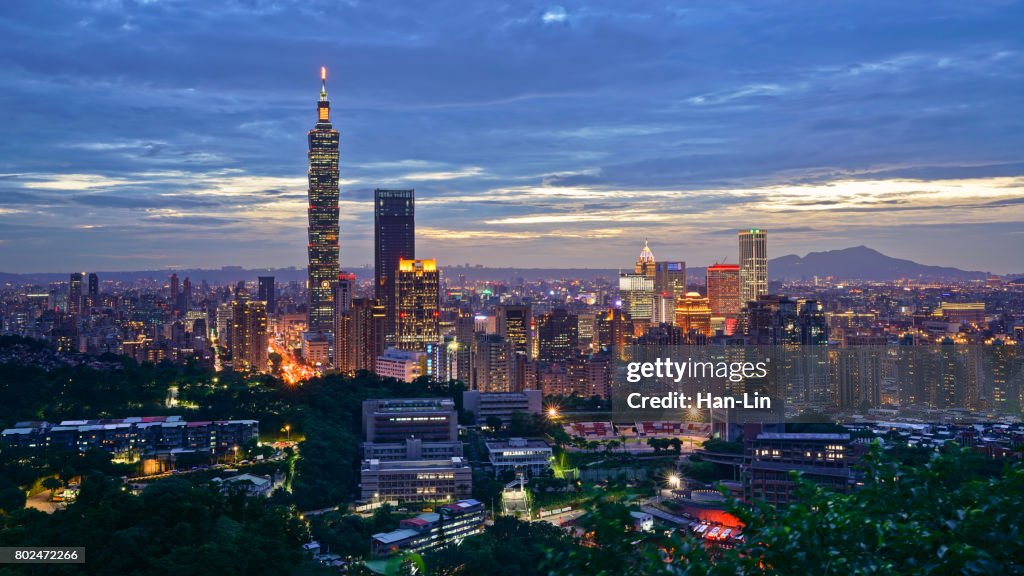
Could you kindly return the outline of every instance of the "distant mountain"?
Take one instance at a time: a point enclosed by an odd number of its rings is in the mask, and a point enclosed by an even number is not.
[[[769,260],[769,278],[773,281],[811,279],[816,276],[850,280],[882,281],[903,279],[964,281],[987,278],[989,273],[978,271],[967,271],[956,268],[924,265],[908,260],[892,258],[863,245],[839,250],[809,253],[805,256],[789,255]],[[484,280],[515,283],[534,280],[615,278],[619,271],[633,270],[631,265],[618,269],[574,268],[497,268],[478,266],[448,266],[441,269],[450,285],[457,285],[463,276],[467,282]],[[180,278],[190,277],[194,284],[205,281],[221,284],[241,280],[254,281],[259,275],[272,275],[279,282],[306,281],[306,268],[248,269],[230,266],[217,269],[174,269]],[[133,281],[143,279],[165,280],[173,270],[97,272],[102,280]],[[13,274],[0,272],[0,283],[44,283],[68,280],[68,273]],[[704,284],[706,271],[704,267],[689,267],[687,271],[688,283],[693,284]],[[346,267],[347,271],[355,273],[360,280],[373,279],[373,267]]]
[[[768,266],[770,280],[797,280],[831,276],[839,279],[880,281],[904,279],[968,281],[987,278],[990,274],[980,271],[967,271],[956,268],[926,265],[903,259],[894,258],[862,245],[844,249],[809,253],[805,256],[789,255],[771,259]]]

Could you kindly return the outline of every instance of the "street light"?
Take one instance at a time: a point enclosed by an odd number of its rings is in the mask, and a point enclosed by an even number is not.
[[[286,424],[283,428],[287,435],[287,440],[290,441],[290,424]]]
[[[550,419],[556,419],[559,415],[557,407],[553,406],[552,406],[550,408],[549,406],[547,413]]]

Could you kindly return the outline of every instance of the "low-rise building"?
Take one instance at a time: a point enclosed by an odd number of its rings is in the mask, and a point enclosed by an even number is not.
[[[848,492],[855,484],[854,466],[859,456],[848,433],[811,433],[761,432],[745,440],[744,460],[742,468],[744,499],[748,501],[761,500],[776,506],[784,505],[793,500],[795,483],[790,475],[790,471],[799,471],[803,477],[838,492]]]
[[[538,390],[525,390],[521,392],[503,392],[487,393],[477,390],[463,391],[463,405],[465,410],[473,413],[478,424],[486,422],[488,418],[496,417],[502,420],[503,424],[508,424],[511,420],[514,413],[518,412],[528,414],[540,414],[542,410],[542,392]]]
[[[496,476],[507,471],[515,472],[520,471],[526,472],[532,475],[539,475],[550,467],[553,456],[552,448],[544,441],[536,439],[511,438],[506,440],[489,440],[485,442],[488,452],[488,456]]]
[[[371,541],[371,551],[374,556],[382,556],[402,552],[418,552],[429,549],[460,543],[464,538],[483,532],[486,518],[486,510],[482,502],[471,499],[466,499],[436,508],[434,512],[407,519],[401,521],[397,530],[373,535]]]
[[[374,459],[364,461],[361,470],[361,495],[364,500],[376,499],[406,501],[423,501],[434,502],[447,501],[469,496],[472,489],[472,468],[461,458],[456,457],[448,459],[383,461]]]
[[[427,353],[420,351],[402,350],[391,348],[386,350],[384,354],[376,358],[375,371],[380,377],[393,378],[406,382],[411,382],[420,376],[427,374],[426,366],[427,362]]]
[[[185,421],[179,416],[158,416],[95,420],[69,420],[54,424],[46,422],[19,422],[15,427],[3,430],[1,437],[4,445],[38,449],[62,449],[85,452],[91,449],[101,449],[118,457],[133,459],[146,455],[186,451],[224,454],[259,439],[259,422],[254,420],[206,421]]]
[[[418,438],[425,442],[450,442],[458,440],[458,418],[453,400],[446,398],[417,398],[415,399],[375,399],[364,401],[362,406],[364,439],[368,442],[395,443],[413,437]]]
[[[459,441],[425,442],[419,438],[411,437],[399,442],[380,443],[366,442],[362,444],[364,460],[396,461],[401,460],[428,460],[447,459],[463,456],[463,442]]]

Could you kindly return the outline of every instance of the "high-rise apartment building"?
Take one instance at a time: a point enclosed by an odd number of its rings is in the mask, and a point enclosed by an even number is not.
[[[238,299],[233,303],[232,318],[232,335],[231,340],[233,369],[237,371],[245,371],[249,370],[266,371],[268,361],[268,336],[266,303],[258,300],[250,300]]]
[[[353,298],[349,311],[347,341],[352,372],[363,370],[374,371],[376,366],[376,359],[385,353],[384,336],[385,310],[382,304],[372,298]]]
[[[473,359],[474,376],[472,389],[484,392],[512,392],[511,379],[511,364],[514,354],[512,343],[499,334],[488,334],[478,333]]]
[[[340,270],[339,253],[339,135],[330,122],[330,103],[326,89],[326,69],[321,69],[322,86],[317,107],[317,122],[308,135],[308,290],[309,298],[307,330],[329,332],[333,329],[335,287]]]
[[[396,306],[396,280],[400,260],[415,260],[415,211],[414,190],[397,190],[375,189],[374,194],[374,252],[375,296],[386,308],[385,340],[388,346],[395,345],[398,320]]]
[[[439,340],[439,276],[435,259],[415,260],[399,259],[394,297],[397,319],[396,344],[399,349],[425,351],[428,344],[437,344]]]
[[[741,306],[745,308],[759,297],[768,293],[768,287],[766,230],[750,228],[739,232],[739,255],[740,277],[741,284],[740,288]]]
[[[354,274],[343,272],[339,275],[336,289],[333,364],[335,368],[343,372],[350,373],[355,371],[355,351],[352,340],[353,333],[352,316],[353,293],[356,279]]]

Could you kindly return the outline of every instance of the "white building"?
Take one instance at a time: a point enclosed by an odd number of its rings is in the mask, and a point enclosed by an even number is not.
[[[553,457],[552,448],[542,440],[535,439],[511,438],[506,440],[489,440],[485,442],[489,456],[489,460],[497,476],[506,471],[523,471],[533,475],[539,475],[549,468]]]
[[[427,356],[426,352],[401,350],[393,348],[388,348],[383,355],[377,357],[375,371],[379,376],[393,378],[407,382],[411,382],[420,376],[424,374]]]

